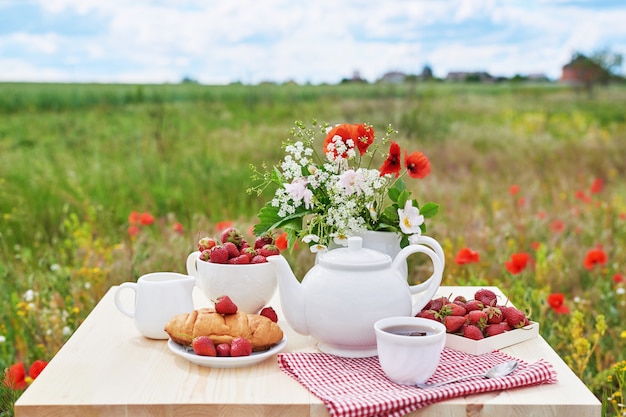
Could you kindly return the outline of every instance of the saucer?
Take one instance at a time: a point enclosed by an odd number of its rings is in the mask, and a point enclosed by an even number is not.
[[[287,339],[283,338],[280,342],[268,350],[265,351],[255,352],[248,356],[230,357],[223,357],[201,356],[194,353],[191,347],[181,345],[169,339],[168,342],[168,348],[177,355],[197,365],[206,367],[219,368],[235,368],[249,366],[260,362],[281,351],[286,345]]]

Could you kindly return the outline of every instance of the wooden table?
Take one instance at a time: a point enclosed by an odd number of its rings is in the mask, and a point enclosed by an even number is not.
[[[276,417],[299,416],[329,416],[324,404],[298,383],[279,369],[275,355],[252,367],[233,369],[214,369],[196,366],[170,352],[165,341],[147,340],[137,332],[131,319],[121,314],[114,305],[113,294],[117,287],[112,287],[40,375],[14,405],[16,417],[164,416],[177,417],[197,415],[212,416],[272,416]],[[528,362],[543,358],[551,362],[558,373],[558,383],[468,396],[437,403],[416,411],[411,416],[465,417],[470,416],[520,416],[573,416],[582,417],[601,416],[601,404],[542,338],[540,337],[501,350]],[[314,339],[296,334],[282,319],[280,323],[288,339],[285,351],[316,351]],[[471,298],[477,287],[441,287],[439,295],[464,294]],[[193,294],[196,307],[211,305],[197,289]],[[282,312],[276,295],[272,303],[280,317]],[[488,287],[500,294],[496,288]]]

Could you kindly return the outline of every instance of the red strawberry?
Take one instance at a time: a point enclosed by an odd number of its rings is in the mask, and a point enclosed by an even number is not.
[[[221,242],[223,243],[230,242],[234,244],[239,248],[244,240],[243,236],[238,229],[233,227],[230,227],[221,232]]]
[[[225,295],[224,296],[218,297],[218,299],[214,301],[215,307],[216,312],[222,314],[235,314],[238,309],[237,305],[233,302],[229,296]]]
[[[259,249],[268,244],[274,244],[274,239],[269,235],[264,235],[256,238],[254,246],[255,249]]]
[[[451,311],[451,315],[456,316],[464,316],[466,313],[466,308],[463,306],[454,302],[449,304],[448,305]]]
[[[464,324],[465,324],[466,320],[464,316],[450,315],[451,316],[446,316],[444,320],[444,323],[446,327],[446,331],[449,333],[453,333],[460,329]]]
[[[241,253],[244,249],[250,248],[250,244],[245,240],[244,239],[239,247]]]
[[[507,322],[499,322],[501,323],[489,324],[489,325],[485,327],[484,332],[485,337],[488,337],[496,335],[501,334],[511,329]]]
[[[266,257],[280,254],[280,251],[277,246],[276,246],[272,244],[266,244],[261,248],[257,250],[258,254]]]
[[[484,338],[483,334],[480,328],[474,325],[470,324],[463,329],[463,336],[473,340],[480,340]]]
[[[230,355],[233,357],[245,356],[249,356],[252,352],[252,347],[250,342],[245,338],[239,337],[232,340],[231,345]]]
[[[243,264],[249,264],[251,260],[250,259],[247,255],[243,254],[242,254],[235,257],[229,259],[228,262],[230,264],[242,265]]]
[[[426,307],[423,309],[427,309],[437,311],[441,310],[441,309],[445,303],[446,305],[449,301],[448,298],[444,297],[441,297],[430,300]]]
[[[267,260],[264,256],[260,255],[257,255],[252,258],[250,263],[256,264],[259,263],[266,263],[267,261]]]
[[[460,302],[464,304],[467,303],[467,299],[463,296],[459,295],[454,298],[453,302]]]
[[[503,318],[503,316],[502,312],[499,307],[494,306],[490,306],[483,309],[483,310],[487,315],[488,318],[487,323],[490,324],[496,324],[502,322]]]
[[[210,262],[210,250],[207,249],[207,250],[202,251],[199,256],[199,259],[206,262]]]
[[[223,247],[225,247],[228,252],[229,256],[229,258],[234,258],[240,255],[240,252],[238,248],[234,243],[230,242],[227,242],[223,243]]]
[[[209,262],[223,264],[227,263],[229,256],[227,249],[221,245],[217,245],[210,249],[209,255],[210,257]]]
[[[276,312],[275,311],[272,307],[266,307],[261,310],[259,314],[268,318],[274,322],[278,322],[278,317]]]
[[[230,344],[226,343],[221,343],[216,346],[216,352],[218,357],[226,357],[230,356],[231,347]]]
[[[526,314],[516,308],[512,307],[506,307],[504,314],[504,318],[511,328],[518,328],[526,326],[527,319]]]
[[[437,318],[436,313],[434,310],[422,310],[416,314],[416,317],[426,318],[429,319],[439,321]]]
[[[476,292],[474,296],[474,299],[483,303],[483,305],[488,306],[495,306],[497,303],[497,297],[495,293],[492,291],[484,288],[477,291]]]
[[[243,254],[247,256],[251,260],[257,255],[256,250],[250,247],[246,247],[248,248],[244,248],[241,250],[241,254]]]
[[[484,311],[480,310],[472,310],[474,311],[470,311],[467,315],[467,319],[468,323],[477,326],[481,328],[483,328],[487,325],[488,317],[486,313]]]
[[[480,310],[481,310],[485,307],[484,306],[480,301],[475,300],[471,300],[467,302],[466,302],[465,306],[467,311]]]
[[[215,246],[216,244],[215,240],[212,238],[208,237],[204,237],[199,240],[197,245],[198,251],[203,252],[204,250],[208,250]]]
[[[192,347],[195,354],[202,356],[217,356],[216,349],[214,343],[210,337],[206,336],[199,336],[194,338],[192,342]]]

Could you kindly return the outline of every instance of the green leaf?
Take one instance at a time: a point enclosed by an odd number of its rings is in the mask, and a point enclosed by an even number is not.
[[[258,216],[259,222],[254,227],[254,231],[255,235],[260,236],[268,233],[272,230],[281,228],[283,227],[292,229],[296,228],[297,223],[301,229],[302,218],[310,211],[300,207],[295,213],[285,217],[280,217],[278,214],[279,208],[272,206],[271,201],[260,209]]]
[[[431,218],[438,214],[439,206],[438,204],[431,202],[429,202],[423,205],[420,209],[420,214],[424,216],[424,218]]]
[[[403,208],[408,200],[411,194],[409,191],[403,190],[400,194],[398,198],[397,203],[398,207]]]

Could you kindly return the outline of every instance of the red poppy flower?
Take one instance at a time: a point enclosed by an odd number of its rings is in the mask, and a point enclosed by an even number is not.
[[[625,282],[624,276],[622,274],[618,273],[617,273],[613,275],[612,280],[614,283],[619,284]]]
[[[509,187],[509,191],[510,195],[514,195],[513,196],[519,193],[520,189],[519,185],[514,184]]]
[[[370,126],[363,124],[341,124],[332,128],[327,134],[326,138],[325,138],[323,147],[324,153],[328,153],[328,145],[332,143],[335,136],[339,136],[343,142],[347,145],[347,141],[351,139],[354,145],[362,156],[366,152],[368,147],[373,143],[374,137],[374,129]],[[333,155],[338,156],[336,149]],[[340,157],[346,158],[345,153]]]
[[[590,189],[590,193],[595,194],[599,193],[603,190],[604,186],[604,181],[600,178],[598,178],[594,180]]]
[[[216,229],[221,232],[222,231],[228,228],[233,226],[233,222],[231,221],[221,221],[216,224]]]
[[[570,312],[569,308],[563,304],[565,299],[564,294],[560,293],[553,293],[548,296],[547,301],[552,310],[559,314],[566,314]]]
[[[399,145],[393,140],[390,145],[390,149],[389,154],[387,158],[380,169],[380,176],[383,176],[387,174],[395,174],[396,179],[397,178],[401,169],[401,149]]]
[[[31,366],[29,369],[29,375],[33,380],[36,379],[43,370],[47,365],[48,363],[44,361],[40,360],[36,360]]]
[[[137,236],[135,235],[139,234],[140,230],[139,226],[135,225],[130,225],[127,230],[129,236],[132,237]]]
[[[142,214],[136,211],[131,211],[128,218],[128,223],[131,225],[138,225],[140,222]]]
[[[461,265],[471,263],[479,263],[479,253],[470,249],[466,247],[459,250],[455,258],[455,263]]]
[[[596,265],[604,265],[607,261],[607,255],[602,249],[598,248],[594,248],[589,250],[586,255],[583,263],[585,268],[589,270],[593,269]]]
[[[409,155],[405,151],[405,166],[408,171],[409,175],[413,178],[424,178],[430,173],[431,167],[430,161],[428,159],[422,152],[414,152]]]
[[[565,227],[564,222],[560,220],[555,220],[551,223],[550,228],[553,233],[559,233],[563,231]]]
[[[542,243],[537,241],[534,241],[530,243],[531,250],[532,249],[538,251],[541,247]]]
[[[287,249],[288,243],[287,237],[287,233],[285,232],[278,236],[274,242],[280,251],[283,251]]]
[[[149,212],[145,212],[141,214],[140,220],[140,224],[146,226],[153,224],[155,219],[154,218]]]
[[[530,255],[527,253],[516,253],[511,255],[511,259],[505,262],[505,266],[507,270],[511,273],[515,275],[521,273],[525,269],[530,258]]]
[[[177,233],[181,234],[184,233],[184,229],[183,225],[179,222],[175,222],[172,226],[172,230]]]
[[[13,389],[25,389],[27,385],[26,378],[26,373],[24,365],[21,361],[8,368],[5,372],[5,377],[4,381],[7,386]]]
[[[575,198],[582,201],[586,203],[588,203],[592,201],[591,197],[586,194],[582,191],[579,190],[575,192]]]

